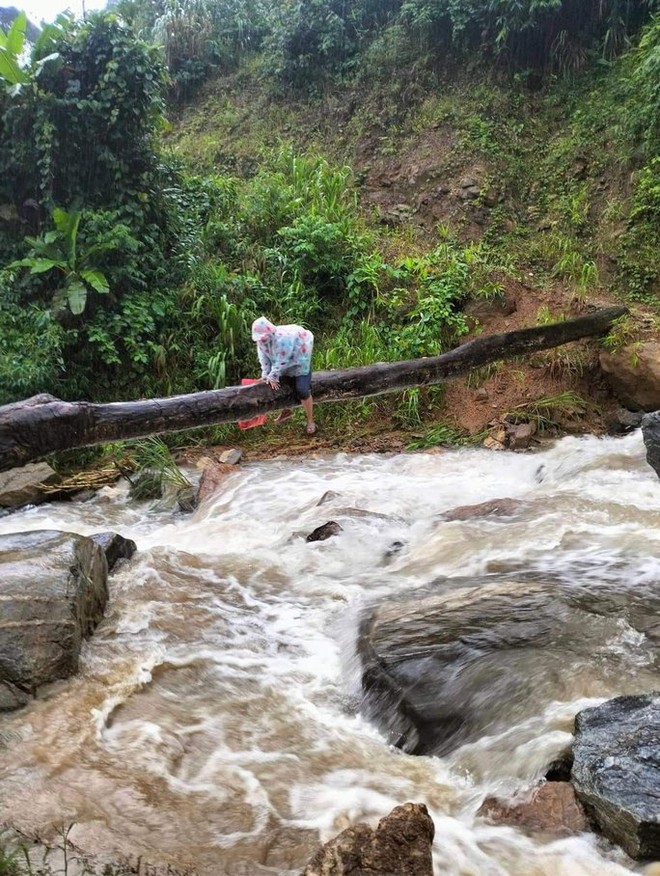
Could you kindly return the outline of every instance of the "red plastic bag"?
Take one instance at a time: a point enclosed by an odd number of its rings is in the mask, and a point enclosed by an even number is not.
[[[239,429],[244,430],[260,426],[264,424],[267,419],[267,415],[258,415],[248,420],[237,421]],[[241,385],[251,385],[260,382],[258,379],[245,378],[241,380]]]

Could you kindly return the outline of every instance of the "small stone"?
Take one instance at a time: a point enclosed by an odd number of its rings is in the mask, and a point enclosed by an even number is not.
[[[529,799],[509,802],[495,798],[487,798],[477,813],[494,823],[512,825],[531,832],[539,832],[562,836],[580,833],[588,829],[588,823],[583,809],[577,798],[574,790],[569,782],[552,782],[542,784],[534,790]]]
[[[509,448],[513,450],[525,449],[529,447],[534,430],[535,424],[529,423],[522,423],[515,425],[509,425],[507,429],[507,443]]]
[[[235,465],[239,463],[243,456],[243,451],[236,449],[231,449],[226,451],[225,451],[218,457],[218,461],[223,464],[230,465]]]
[[[335,521],[329,521],[315,529],[305,538],[307,542],[323,541],[335,535],[343,529],[340,524]]]

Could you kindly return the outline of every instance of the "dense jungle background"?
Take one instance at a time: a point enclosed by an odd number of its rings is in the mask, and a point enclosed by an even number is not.
[[[218,0],[122,0],[82,21],[65,14],[38,30],[18,10],[3,9],[0,54],[0,405],[45,391],[66,399],[105,401],[183,393],[235,384],[257,370],[248,326],[255,315],[304,324],[316,333],[315,370],[439,354],[472,335],[563,319],[609,302],[625,302],[632,311],[603,342],[611,349],[633,350],[656,334],[660,281],[660,2],[654,0]],[[607,429],[607,404],[615,404],[598,365],[599,344],[592,341],[476,371],[463,383],[319,409],[320,432],[359,441],[387,430],[400,429],[407,447],[480,440],[493,416],[532,420],[541,428]],[[239,432],[232,426],[196,433],[196,440],[219,442]],[[246,434],[246,442],[268,440],[268,428]]]

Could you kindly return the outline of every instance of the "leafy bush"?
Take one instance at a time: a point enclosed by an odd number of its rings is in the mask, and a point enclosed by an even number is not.
[[[162,120],[162,91],[165,81],[165,71],[157,50],[138,40],[115,15],[95,13],[79,24],[60,16],[57,26],[49,27],[47,43],[39,41],[33,52],[32,80],[35,87],[25,88],[13,96],[4,115],[4,146],[0,168],[11,180],[13,200],[21,205],[29,197],[45,208],[76,203],[89,207],[148,202],[149,186],[157,167],[154,157],[155,139]],[[50,61],[41,55],[49,49]]]
[[[63,357],[64,331],[61,325],[54,320],[48,312],[35,305],[21,305],[14,272],[4,270],[0,275],[0,336],[2,340],[2,353],[0,357],[0,405],[41,392],[57,392],[63,375]]]
[[[655,158],[638,173],[626,234],[620,238],[618,249],[619,282],[624,293],[629,297],[636,300],[646,300],[650,303],[657,303],[660,286],[660,158]]]

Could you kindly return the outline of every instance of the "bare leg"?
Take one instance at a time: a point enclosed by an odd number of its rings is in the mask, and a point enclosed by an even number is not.
[[[316,430],[316,428],[313,417],[313,400],[311,395],[307,398],[300,401],[304,409],[307,421],[307,434],[313,434]]]

